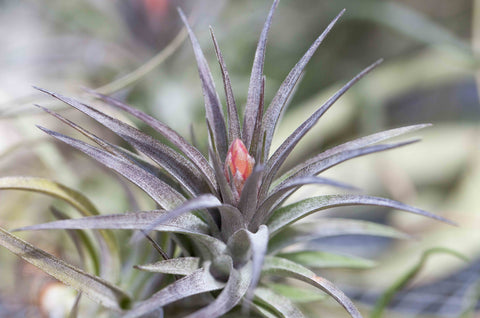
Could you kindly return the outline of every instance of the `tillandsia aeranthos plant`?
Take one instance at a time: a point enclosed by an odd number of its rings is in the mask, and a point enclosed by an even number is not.
[[[43,89],[39,89],[84,113],[110,129],[134,148],[132,152],[102,139],[51,110],[38,106],[81,133],[96,146],[41,127],[44,132],[79,150],[125,177],[146,192],[158,205],[157,210],[98,216],[94,207],[80,193],[51,182],[48,193],[66,200],[83,212],[84,218],[61,220],[25,227],[20,230],[73,229],[101,229],[97,238],[105,247],[110,242],[112,229],[138,229],[130,244],[145,236],[152,240],[164,259],[155,263],[139,265],[130,271],[143,271],[166,274],[168,278],[156,285],[155,290],[135,301],[125,292],[98,276],[88,274],[22,241],[3,229],[0,235],[0,244],[106,307],[122,313],[126,317],[138,317],[151,314],[175,316],[172,303],[202,295],[205,302],[178,316],[195,317],[219,317],[234,311],[247,315],[266,317],[305,317],[285,290],[299,290],[286,285],[281,288],[268,279],[272,275],[298,279],[316,287],[336,300],[353,317],[362,317],[351,300],[333,284],[310,269],[323,267],[322,262],[333,257],[341,265],[354,260],[318,251],[281,252],[284,248],[299,241],[330,235],[359,234],[400,237],[401,233],[389,227],[363,221],[330,218],[320,219],[299,225],[294,222],[317,211],[340,206],[371,205],[403,210],[450,223],[440,216],[388,199],[357,194],[323,195],[309,198],[290,204],[284,203],[296,190],[309,183],[351,189],[348,185],[318,176],[325,170],[349,159],[410,144],[417,140],[379,145],[384,140],[423,128],[428,125],[416,125],[389,130],[357,139],[326,150],[280,174],[280,168],[290,153],[327,110],[354,84],[382,62],[376,62],[362,71],[333,95],[307,119],[272,153],[271,147],[276,125],[305,67],[321,43],[345,11],[340,12],[289,73],[267,108],[264,103],[265,79],[263,69],[267,35],[279,0],[275,0],[262,30],[255,55],[242,125],[225,63],[212,29],[211,33],[222,76],[226,98],[226,119],[207,63],[198,42],[183,13],[179,11],[188,31],[197,63],[204,96],[209,139],[208,155],[202,153],[169,127],[148,115],[113,98],[91,91],[99,99],[141,120],[161,134],[172,146],[165,144],[127,124],[76,100]],[[169,233],[169,252],[164,251],[149,235],[153,232]],[[30,188],[20,179],[2,179],[0,188]],[[116,260],[103,256],[97,272],[105,274]],[[7,186],[15,181],[17,186]]]

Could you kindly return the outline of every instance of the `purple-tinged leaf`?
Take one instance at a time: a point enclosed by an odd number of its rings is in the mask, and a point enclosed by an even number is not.
[[[304,55],[289,73],[277,92],[266,112],[263,123],[263,127],[266,132],[265,156],[268,156],[275,128],[279,120],[280,115],[284,110],[285,106],[304,70],[307,64],[322,42],[338,20],[344,13],[346,9],[343,9],[333,20],[319,37],[315,41]]]
[[[242,139],[241,134],[241,130],[240,123],[238,115],[238,111],[235,100],[231,84],[231,82],[224,59],[213,31],[213,28],[210,27],[210,30],[216,54],[222,73],[227,106],[228,128],[228,144],[231,144],[234,140],[238,139]]]
[[[210,194],[204,194],[189,200],[184,203],[176,208],[161,215],[154,220],[146,227],[142,231],[142,233],[137,233],[132,237],[132,241],[135,241],[143,236],[143,234],[147,234],[163,223],[167,222],[172,219],[177,218],[186,213],[195,210],[199,210],[221,206],[223,204],[216,197]]]
[[[272,210],[283,202],[285,198],[302,186],[310,184],[316,184],[333,186],[349,190],[359,190],[356,188],[344,183],[321,177],[311,176],[306,176],[304,177],[293,178],[280,185],[273,190],[272,190],[268,197],[261,203],[256,211],[251,223],[253,227],[257,227],[265,222],[267,217]]]
[[[251,142],[256,124],[257,116],[261,102],[261,92],[263,73],[266,44],[274,12],[280,0],[275,0],[271,7],[268,16],[261,33],[258,43],[252,68],[250,82],[248,90],[247,101],[245,108],[243,130],[243,140],[247,148],[250,149]]]
[[[299,309],[295,305],[291,300],[283,296],[272,291],[271,289],[262,287],[258,287],[255,291],[255,301],[266,307],[270,310],[276,314],[275,317],[288,318],[303,318],[305,317]]]
[[[194,273],[199,267],[200,263],[200,259],[197,257],[181,257],[165,260],[160,261],[152,264],[136,265],[135,268],[141,270],[145,271],[161,273],[165,274],[182,275],[189,275]]]
[[[371,222],[351,219],[327,218],[320,218],[309,222],[303,222],[289,226],[276,234],[269,240],[269,245],[268,250],[269,254],[273,254],[286,247],[299,243],[306,243],[310,241],[327,237],[347,235],[364,235],[384,237],[398,239],[411,239],[413,237],[392,227]]]
[[[257,205],[258,191],[260,184],[264,171],[264,165],[256,165],[253,171],[246,181],[242,191],[238,205],[239,210],[244,216],[246,221],[249,222],[254,215]]]
[[[145,192],[163,208],[166,209],[174,208],[184,201],[184,198],[176,191],[150,173],[126,160],[113,155],[101,149],[92,146],[81,141],[38,126],[41,130],[63,142],[83,152],[104,165],[114,170],[141,188]]]
[[[219,189],[223,200],[226,204],[235,205],[235,200],[233,195],[232,190],[228,182],[224,173],[223,165],[220,160],[218,153],[212,151],[212,149],[209,149],[209,153],[215,172]]]
[[[69,264],[42,250],[37,248],[13,235],[1,228],[0,229],[0,245],[6,248],[18,256],[69,286],[70,286],[81,292],[94,301],[106,307],[117,311],[121,311],[129,306],[130,302],[130,297],[124,292],[117,287],[102,279],[96,276],[93,276]]]
[[[246,229],[246,222],[243,215],[241,213],[236,207],[229,205],[225,204],[217,208],[220,210],[221,222],[221,234],[223,239],[226,240],[230,237],[237,231],[241,229]]]
[[[379,60],[362,71],[346,84],[331,97],[316,111],[306,120],[284,141],[267,162],[266,175],[260,191],[260,198],[265,198],[272,181],[279,169],[290,153],[302,138],[318,121],[325,112],[350,88],[363,77],[371,71],[383,61]]]
[[[158,132],[185,154],[189,160],[191,160],[203,175],[206,181],[214,187],[215,187],[215,177],[213,171],[205,157],[201,154],[199,150],[186,141],[182,136],[168,126],[149,115],[124,103],[119,100],[112,97],[101,94],[91,90],[87,91],[99,98],[108,104],[123,110],[141,120]]]
[[[353,195],[347,194],[345,195],[328,195],[309,198],[281,208],[275,211],[271,218],[267,222],[270,232],[272,236],[277,232],[286,226],[306,216],[318,211],[335,207],[346,206],[366,205],[371,206],[378,206],[401,210],[424,216],[453,225],[454,223],[442,217],[426,211],[389,199],[363,195]]]
[[[182,10],[178,9],[180,16],[186,26],[197,62],[200,79],[202,84],[202,88],[204,96],[207,120],[213,125],[214,140],[221,159],[224,160],[226,155],[228,145],[227,144],[227,138],[225,122],[220,101],[214,85],[214,81],[206,60],[197,39],[190,26]]]
[[[16,229],[14,231],[37,230],[64,229],[114,229],[139,230],[148,226],[161,215],[168,214],[169,211],[161,210],[154,210],[152,211],[130,212],[126,213],[86,217],[77,219],[60,220],[41,224],[37,224]],[[206,224],[193,214],[186,214],[170,219],[163,224],[155,227],[155,231],[171,232],[185,234],[206,235],[209,230]]]
[[[266,77],[263,75],[262,80],[260,99],[260,103],[258,108],[257,115],[254,128],[249,151],[254,157],[256,162],[259,163],[264,162],[263,157],[265,152],[263,147],[264,143],[263,136],[267,136],[264,134],[262,134],[262,123],[264,111],[264,107],[265,87]]]
[[[193,273],[169,285],[156,293],[149,298],[139,303],[131,310],[124,315],[123,318],[134,318],[143,316],[175,301],[195,295],[220,289],[224,287],[225,283],[216,280],[210,273],[209,269],[210,267],[208,263],[202,268],[197,270]],[[210,318],[215,315],[211,315]]]
[[[414,139],[416,140],[412,140],[389,144],[382,144],[342,151],[318,161],[315,161],[299,170],[292,175],[281,182],[279,186],[283,186],[298,177],[318,174],[338,164],[348,160],[369,154],[376,153],[409,145],[421,141],[418,139]]]
[[[315,156],[301,163],[290,170],[284,176],[290,176],[294,174],[298,171],[308,166],[327,158],[337,154],[352,150],[358,149],[395,137],[427,127],[431,126],[431,124],[417,124],[419,125],[414,125],[397,128],[384,131],[363,137],[350,141],[326,150]]]
[[[216,298],[216,299],[207,306],[185,317],[186,318],[204,318],[219,317],[228,312],[241,301],[247,290],[251,279],[250,266],[245,266],[239,270],[233,268],[233,264],[230,264],[230,275],[226,284],[223,290]]]
[[[339,289],[329,281],[323,278],[318,276],[313,272],[301,265],[288,260],[276,257],[266,257],[263,270],[265,274],[277,275],[281,276],[294,278],[305,282],[324,291],[326,293],[333,297],[339,304],[343,306],[350,315],[354,318],[362,318],[361,314],[349,298]]]
[[[58,99],[86,114],[111,130],[133,146],[134,148],[148,156],[175,178],[186,189],[192,194],[202,192],[207,187],[205,181],[199,173],[197,168],[187,159],[169,147],[161,143],[152,137],[142,132],[135,128],[124,123],[74,99],[66,97],[60,94],[36,87],[37,89]]]

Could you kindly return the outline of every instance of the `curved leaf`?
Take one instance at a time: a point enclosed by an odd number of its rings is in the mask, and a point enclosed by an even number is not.
[[[335,207],[345,206],[366,205],[386,207],[397,209],[421,215],[450,224],[454,225],[454,223],[440,216],[393,200],[377,197],[361,195],[326,195],[324,196],[312,197],[281,208],[275,211],[274,213],[267,223],[269,227],[271,235],[272,235],[286,226],[308,215],[318,211]]]
[[[330,282],[323,278],[318,276],[313,272],[301,265],[288,260],[276,257],[266,257],[263,270],[265,274],[277,275],[294,278],[303,281],[316,287],[322,290],[334,298],[338,303],[342,305],[353,318],[362,318],[361,314],[348,297],[340,290]]]
[[[131,318],[140,317],[156,310],[170,303],[198,294],[216,290],[223,288],[226,284],[216,280],[210,273],[209,268],[209,264],[205,264],[205,267],[197,270],[191,274],[169,285],[153,295],[149,298],[137,304],[133,309],[126,313],[123,318]]]
[[[269,236],[268,231],[268,227],[264,225],[261,225],[257,232],[253,233],[247,230],[247,235],[249,239],[252,253],[252,275],[250,285],[247,292],[246,296],[248,300],[252,299],[255,289],[257,286],[260,279],[264,259],[266,255],[268,243]]]
[[[271,290],[267,288],[259,287],[255,290],[255,300],[260,302],[260,303],[268,308],[273,312],[279,317],[288,318],[301,318],[305,317],[299,309],[287,298],[281,295],[275,293]]]
[[[241,301],[246,292],[251,281],[251,277],[250,266],[245,266],[239,270],[233,268],[233,264],[230,262],[230,275],[224,288],[214,301],[207,306],[185,317],[186,318],[204,318],[219,317],[228,312]]]
[[[128,307],[130,303],[130,299],[128,295],[117,287],[98,277],[90,275],[75,267],[41,250],[0,228],[0,244],[18,256],[50,275],[81,292],[96,302],[108,308],[119,311]]]

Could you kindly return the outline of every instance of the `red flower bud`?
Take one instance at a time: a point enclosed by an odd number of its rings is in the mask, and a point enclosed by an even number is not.
[[[254,158],[250,156],[244,144],[240,139],[235,139],[231,145],[228,151],[224,167],[224,172],[228,182],[232,183],[235,196],[239,198],[243,188],[245,182],[252,172],[255,162]],[[232,176],[234,180],[230,180],[230,176]]]

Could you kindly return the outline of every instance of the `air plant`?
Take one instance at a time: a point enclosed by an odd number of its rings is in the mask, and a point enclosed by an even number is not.
[[[96,271],[100,276],[89,274],[38,249],[3,230],[0,234],[0,244],[102,305],[129,318],[166,312],[175,317],[173,302],[197,298],[197,307],[179,315],[189,317],[218,317],[240,310],[243,316],[280,317],[305,317],[287,292],[300,288],[271,282],[270,275],[293,278],[314,286],[335,299],[353,317],[362,317],[350,299],[331,282],[317,275],[314,269],[333,256],[342,265],[339,255],[307,250],[283,252],[284,248],[300,241],[329,235],[362,234],[396,237],[402,237],[401,233],[389,227],[364,221],[329,218],[320,218],[305,224],[294,224],[299,220],[318,211],[335,207],[365,205],[388,207],[421,215],[445,222],[452,223],[437,215],[388,199],[347,192],[343,194],[310,197],[290,204],[285,201],[303,185],[316,184],[352,190],[351,186],[319,176],[322,172],[346,160],[411,144],[418,140],[383,144],[379,142],[429,126],[424,124],[393,129],[357,139],[326,150],[298,164],[283,174],[280,169],[291,152],[321,117],[350,87],[380,64],[381,59],[365,69],[343,86],[298,127],[276,150],[272,151],[272,139],[278,122],[305,67],[319,46],[344,12],[338,14],[288,74],[269,106],[265,108],[263,67],[267,36],[278,0],[274,0],[261,34],[254,59],[242,125],[224,60],[213,32],[211,33],[222,76],[226,98],[226,118],[208,65],[197,40],[181,10],[180,15],[187,28],[197,62],[204,97],[209,139],[208,154],[203,153],[162,122],[114,98],[91,91],[97,98],[141,120],[162,135],[170,144],[165,144],[127,124],[77,100],[43,89],[39,89],[91,117],[124,139],[135,151],[109,143],[51,110],[38,106],[81,133],[96,146],[39,126],[47,134],[81,151],[134,183],[153,199],[159,207],[155,210],[106,215],[100,215],[89,201],[79,193],[47,180],[12,178],[0,179],[0,188],[20,188],[32,190],[31,182],[38,182],[43,191],[67,201],[81,211],[85,217],[74,219],[66,219],[25,227],[19,230],[49,230],[56,229],[79,230],[94,229],[102,250]],[[112,228],[137,230],[128,244],[137,244],[139,238],[147,237],[163,257],[160,261],[127,268],[129,272],[148,271],[151,292],[133,297],[106,280],[118,280],[113,269],[118,268],[118,255],[113,255]],[[169,233],[159,244],[153,233]]]

